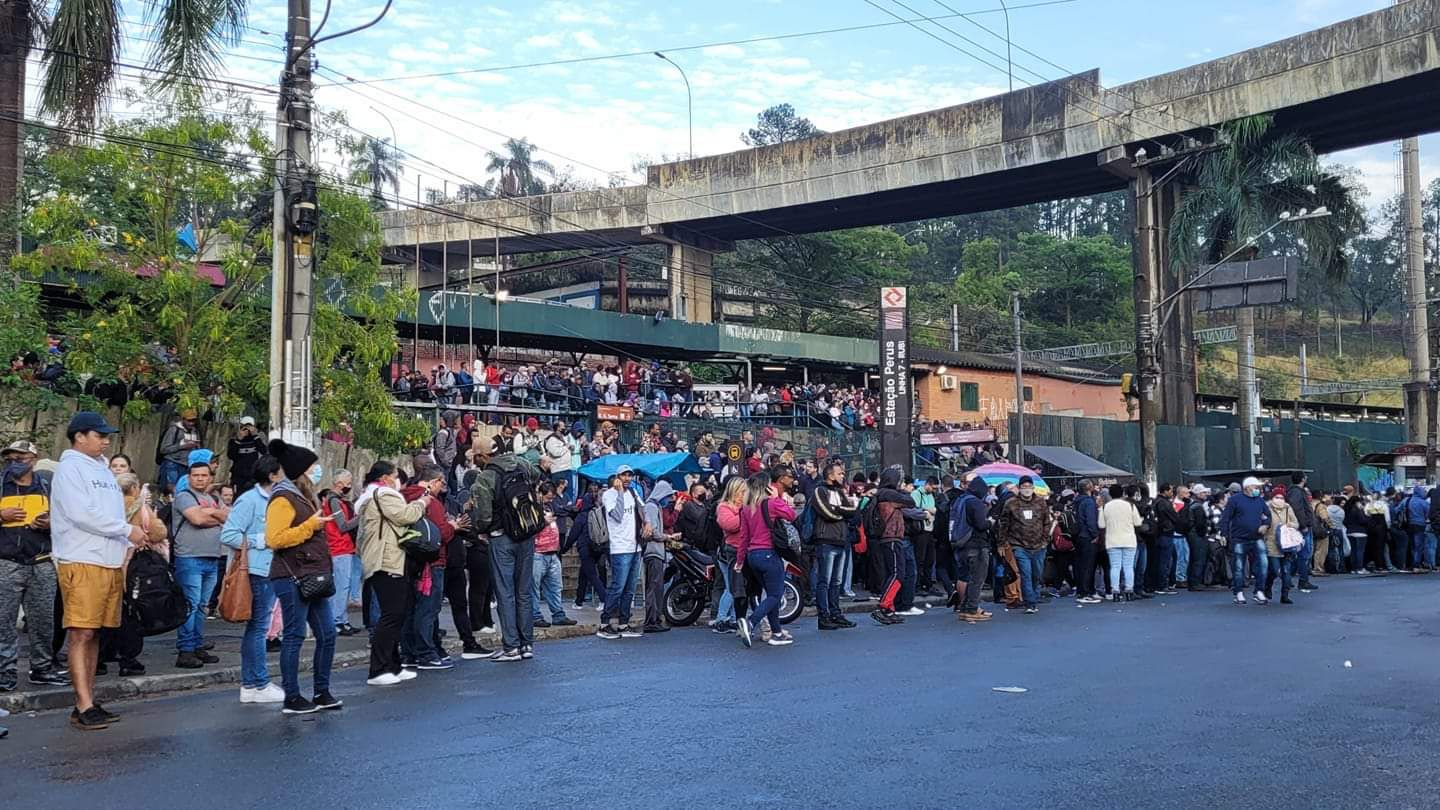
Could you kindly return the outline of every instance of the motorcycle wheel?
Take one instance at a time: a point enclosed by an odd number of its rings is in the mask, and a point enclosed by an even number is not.
[[[706,594],[692,582],[681,581],[673,584],[667,589],[663,605],[663,609],[667,622],[672,626],[689,626],[699,618],[707,603]]]
[[[804,605],[800,589],[792,579],[787,577],[785,581],[779,613],[782,624],[789,624],[801,616],[804,610]]]

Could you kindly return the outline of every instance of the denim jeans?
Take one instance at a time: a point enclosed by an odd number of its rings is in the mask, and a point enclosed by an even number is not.
[[[418,590],[418,577],[409,584],[416,589],[414,608],[408,616],[403,627],[401,638],[402,660],[409,662],[426,662],[442,658],[446,653],[436,645],[436,631],[444,593],[444,568],[431,566],[430,570],[431,580],[430,592],[427,596]]]
[[[768,618],[773,633],[778,634],[783,630],[779,617],[779,609],[784,591],[785,567],[779,556],[772,549],[760,549],[748,552],[745,565],[754,569],[755,573],[764,583],[764,596],[751,614],[750,618],[753,625],[758,629],[759,623]]]
[[[356,571],[361,567],[357,557],[351,554],[332,556],[334,582],[336,586],[336,592],[331,598],[331,612],[338,626],[348,623],[348,604],[350,600],[359,598],[359,591],[350,591],[351,584],[356,581],[352,575],[352,571]]]
[[[268,577],[249,574],[252,596],[251,617],[246,623],[241,645],[242,686],[250,688],[263,688],[270,683],[267,660],[266,637],[275,601],[274,590]]]
[[[609,567],[610,573],[607,592],[600,622],[604,626],[618,617],[620,625],[628,625],[631,619],[635,587],[638,579],[640,564],[640,552],[609,554]]]
[[[305,639],[307,623],[316,638],[312,669],[314,694],[328,693],[336,639],[336,631],[328,599],[301,600],[295,581],[288,577],[270,581],[275,595],[280,601],[284,625],[280,657],[282,687],[287,698],[300,697],[299,676],[299,655]]]
[[[533,613],[530,595],[533,579],[534,538],[517,543],[504,534],[492,536],[489,545],[492,581],[504,649],[516,650],[533,642]]]
[[[1268,566],[1265,591],[1269,597],[1273,592],[1273,584],[1276,579],[1280,579],[1282,588],[1281,595],[1287,597],[1292,587],[1292,580],[1295,574],[1298,561],[1298,552],[1286,552],[1280,557],[1268,557]]]
[[[1135,576],[1137,553],[1137,547],[1113,547],[1107,549],[1107,553],[1109,565],[1109,578],[1110,590],[1112,594],[1123,593],[1133,593],[1135,589]]]
[[[1250,558],[1254,580],[1254,588],[1257,593],[1265,588],[1268,561],[1264,540],[1231,540],[1231,590],[1235,595],[1243,592],[1245,584],[1245,569],[1246,557]]]
[[[817,572],[814,582],[814,594],[818,616],[823,617],[833,617],[842,613],[839,602],[840,590],[840,580],[843,573],[844,554],[845,548],[838,545],[818,544],[815,555]]]
[[[204,611],[218,582],[219,557],[177,557],[174,562],[175,576],[191,606],[191,611],[187,619],[177,630],[176,645],[178,652],[195,652],[203,643]]]
[[[731,584],[734,573],[731,566],[719,564],[717,560],[718,575],[723,579],[724,589],[717,602],[714,618],[717,621],[734,621],[735,616],[733,590]]]
[[[854,554],[853,547],[848,545],[844,548],[842,592],[847,596],[854,596],[853,584],[854,564]]]
[[[531,591],[532,621],[537,621],[542,618],[539,606],[539,598],[543,597],[549,611],[552,622],[567,619],[561,596],[562,586],[562,563],[558,553],[544,554],[534,553]]]
[[[1427,531],[1424,533],[1425,543],[1425,553],[1424,560],[1426,565],[1432,568],[1436,566],[1437,544],[1437,536],[1432,532]]]
[[[1433,548],[1426,539],[1431,536],[1424,527],[1412,527],[1408,529],[1412,567],[1417,567],[1423,565],[1433,567],[1435,560]]]
[[[1143,542],[1138,542],[1135,551],[1135,558],[1134,571],[1138,579],[1135,585],[1135,590],[1140,591],[1147,590],[1147,569],[1149,553],[1149,549],[1147,544]]]
[[[1304,542],[1297,555],[1297,571],[1299,583],[1308,585],[1311,574],[1311,569],[1314,551],[1314,535],[1313,530],[1306,530],[1302,532]]]
[[[1172,547],[1173,569],[1171,578],[1178,585],[1186,585],[1188,580],[1189,552],[1189,544],[1186,535],[1177,533],[1171,536]]]
[[[901,586],[898,598],[895,604],[895,610],[907,610],[914,606],[914,596],[916,588],[917,574],[917,564],[914,545],[912,541],[906,539],[901,542],[904,564],[904,570],[900,578]]]
[[[1043,574],[1046,552],[1044,547],[1037,549],[1029,549],[1016,545],[1012,549],[1019,569],[1023,599],[1026,608],[1038,606],[1040,586],[1043,580]]]

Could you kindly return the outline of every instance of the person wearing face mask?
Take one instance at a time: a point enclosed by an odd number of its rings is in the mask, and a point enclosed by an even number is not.
[[[1250,561],[1254,578],[1254,600],[1264,606],[1269,600],[1264,592],[1268,563],[1265,545],[1265,530],[1271,523],[1270,509],[1262,497],[1260,480],[1252,476],[1244,479],[1241,492],[1230,498],[1221,516],[1221,528],[1231,550],[1231,588],[1235,604],[1245,605],[1246,560]]]
[[[316,491],[321,472],[315,452],[277,439],[269,443],[270,454],[279,461],[283,475],[274,482],[266,509],[265,543],[272,552],[270,583],[281,605],[284,625],[280,663],[284,696],[282,714],[307,714],[322,710],[339,710],[343,704],[328,691],[336,637],[328,594],[308,599],[301,593],[301,578],[330,578],[333,587],[333,568],[323,527],[335,517],[322,515]],[[313,700],[300,695],[299,657],[308,626],[316,638],[313,663]]]
[[[212,482],[212,472],[209,463],[194,463],[188,470],[189,485],[176,493],[171,512],[173,535],[173,556],[176,580],[184,590],[192,608],[188,620],[178,629],[176,638],[177,668],[197,669],[220,660],[209,651],[214,645],[204,640],[205,609],[219,583],[222,552],[220,537],[222,527],[231,512],[209,493]]]
[[[1298,530],[1299,520],[1286,498],[1287,490],[1282,486],[1276,486],[1272,492],[1269,504],[1269,524],[1265,529],[1265,542],[1268,559],[1265,589],[1267,598],[1271,597],[1273,584],[1277,578],[1281,580],[1281,604],[1293,604],[1290,595],[1292,578],[1295,574],[1298,561],[1298,549],[1286,549],[1281,546],[1282,526]]]
[[[360,631],[348,622],[348,603],[360,600],[360,592],[355,540],[355,533],[359,521],[349,500],[354,480],[348,470],[340,469],[333,477],[331,487],[320,493],[322,515],[333,516],[334,520],[325,525],[325,534],[330,550],[335,575],[336,593],[331,599],[331,610],[339,636],[357,635]]]
[[[265,451],[265,440],[257,435],[256,423],[254,417],[244,416],[239,421],[236,435],[227,442],[226,457],[231,463],[229,475],[231,481],[235,482],[240,495],[255,485],[253,471],[256,463]]]
[[[444,578],[450,544],[453,540],[458,522],[447,517],[443,496],[446,486],[444,473],[439,467],[432,465],[421,469],[414,480],[400,491],[407,502],[428,498],[425,518],[435,525],[441,540],[441,548],[438,557],[429,563],[411,560],[409,567],[415,592],[415,603],[401,639],[402,658],[404,662],[420,670],[440,670],[452,668],[453,663],[439,642],[437,631],[444,593]]]
[[[0,452],[5,466],[0,481],[0,692],[9,692],[17,687],[18,638],[17,621],[22,605],[26,616],[26,631],[29,643],[29,682],[38,685],[69,685],[69,679],[64,671],[56,666],[54,639],[55,603],[58,585],[55,566],[51,562],[51,542],[49,518],[50,479],[34,470],[38,449],[28,441],[16,441]]]
[[[1039,591],[1042,581],[1046,549],[1050,538],[1052,519],[1048,502],[1036,494],[1031,476],[1020,476],[1018,494],[1006,501],[1001,512],[1000,528],[1006,543],[1011,547],[1020,571],[1020,578],[1025,614],[1038,614]]]
[[[852,628],[857,625],[844,617],[839,600],[842,583],[845,552],[850,546],[847,522],[858,510],[858,500],[849,494],[845,479],[844,462],[832,461],[825,466],[821,482],[814,487],[810,500],[811,509],[815,517],[813,535],[816,546],[816,567],[817,573],[814,590],[819,630]]]
[[[398,469],[391,462],[381,460],[374,463],[365,477],[365,489],[355,505],[361,520],[358,551],[366,583],[379,610],[370,646],[370,662],[368,684],[374,686],[391,686],[416,677],[416,671],[401,668],[400,641],[407,616],[414,608],[414,590],[408,586],[406,574],[407,558],[400,542],[410,527],[425,517],[429,502],[428,496],[408,504],[399,491]]]

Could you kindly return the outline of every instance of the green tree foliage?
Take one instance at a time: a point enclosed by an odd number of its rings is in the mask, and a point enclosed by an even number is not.
[[[757,125],[741,135],[741,139],[747,146],[760,147],[814,136],[824,133],[807,118],[798,115],[790,103],[781,103],[768,108],[757,115]]]
[[[71,306],[55,324],[67,342],[66,371],[83,379],[126,385],[126,416],[134,419],[149,412],[155,399],[170,398],[179,406],[214,410],[219,417],[233,417],[247,410],[264,413],[269,387],[271,166],[254,156],[274,152],[267,139],[244,118],[181,111],[171,117],[107,124],[95,146],[50,144],[41,157],[53,187],[40,192],[22,220],[24,235],[38,247],[13,259],[13,267],[25,277],[67,284]],[[425,425],[395,416],[380,374],[396,350],[394,318],[414,307],[413,294],[380,287],[380,228],[367,198],[348,192],[332,178],[321,178],[320,227],[315,239],[315,426],[323,432],[352,432],[359,444],[385,452],[423,438]],[[193,224],[199,245],[193,253],[175,235]],[[196,260],[220,266],[225,284],[213,284]]]
[[[554,177],[556,173],[554,166],[533,156],[537,148],[525,139],[508,139],[501,152],[490,152],[486,171],[496,175],[498,192],[503,196],[521,196],[543,194],[550,190],[541,175]]]

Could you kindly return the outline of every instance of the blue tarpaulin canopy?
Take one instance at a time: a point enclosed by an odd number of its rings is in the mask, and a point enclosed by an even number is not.
[[[702,472],[696,457],[689,453],[676,452],[672,453],[647,453],[615,454],[603,456],[583,465],[578,471],[581,476],[604,483],[621,465],[628,465],[639,476],[652,480],[667,480],[679,491],[685,491],[685,474],[698,474]]]

